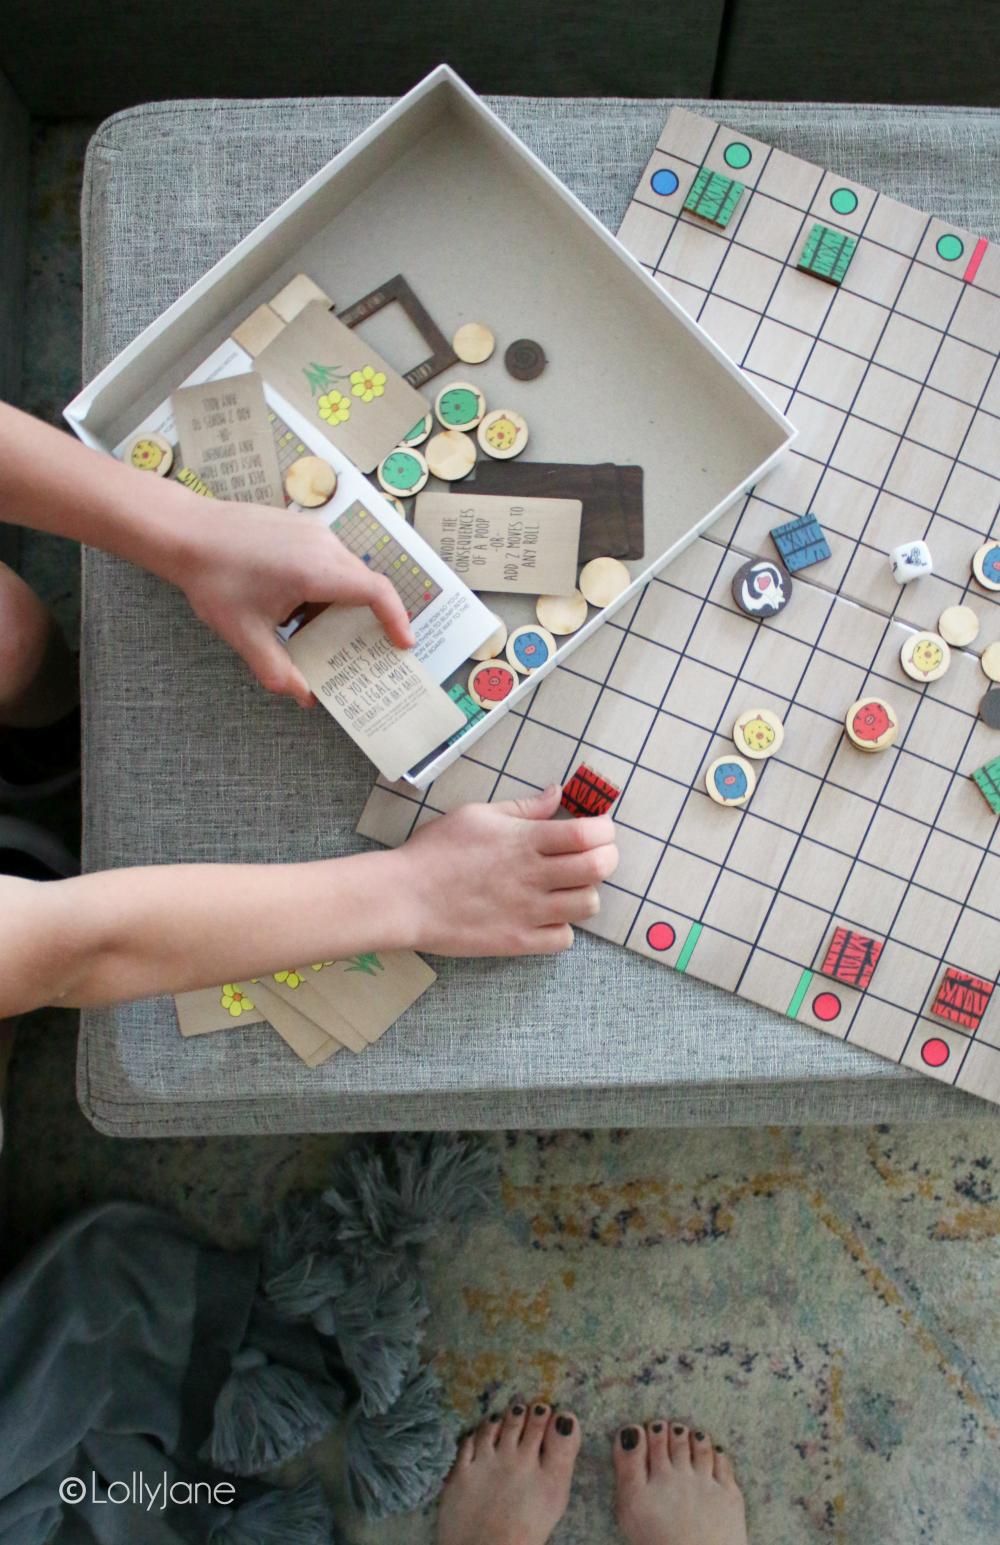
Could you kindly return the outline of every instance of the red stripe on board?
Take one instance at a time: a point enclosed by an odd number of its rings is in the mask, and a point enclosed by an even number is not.
[[[988,246],[988,240],[980,237],[964,275],[964,280],[969,283],[974,279]]]

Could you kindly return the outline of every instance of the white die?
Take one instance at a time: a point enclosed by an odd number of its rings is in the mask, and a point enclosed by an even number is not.
[[[933,572],[933,562],[929,549],[924,541],[918,540],[895,547],[888,555],[892,566],[893,576],[898,584],[903,585],[916,578]]]

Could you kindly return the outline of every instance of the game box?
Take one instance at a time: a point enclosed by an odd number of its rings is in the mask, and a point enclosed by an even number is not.
[[[494,357],[474,367],[476,384],[492,406],[512,409],[528,423],[531,439],[519,463],[609,464],[643,470],[643,556],[627,560],[631,585],[560,642],[555,654],[496,708],[406,774],[423,789],[504,714],[773,467],[796,435],[788,420],[677,302],[447,66],[441,66],[311,178],[136,338],[65,410],[74,433],[92,447],[112,452],[251,317],[298,274],[305,274],[331,299],[336,317],[358,311],[357,302],[401,274],[446,339],[467,322],[486,322],[500,343]],[[357,333],[423,394],[430,411],[441,388],[470,376],[470,365],[456,364],[423,383],[420,368],[429,348],[404,307],[390,303],[357,322]],[[504,367],[504,345],[525,337],[540,341],[548,364],[537,380],[513,380]],[[535,620],[534,596],[504,594],[504,616],[511,630]]]

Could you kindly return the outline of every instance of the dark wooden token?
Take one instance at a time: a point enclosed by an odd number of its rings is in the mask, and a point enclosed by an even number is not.
[[[990,688],[981,699],[979,706],[979,717],[991,728],[1000,730],[1000,688]]]
[[[783,611],[791,598],[793,583],[791,575],[780,561],[753,559],[739,567],[732,581],[732,592],[735,602],[746,615],[758,619],[772,617]]]
[[[504,361],[507,371],[514,379],[525,381],[536,379],[544,370],[547,362],[544,350],[536,341],[527,338],[517,340],[509,346],[505,353]]]

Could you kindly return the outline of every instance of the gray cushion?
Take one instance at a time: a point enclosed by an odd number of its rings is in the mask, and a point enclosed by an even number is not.
[[[169,999],[84,1014],[79,1063],[80,1103],[101,1130],[126,1135],[425,1127],[841,1122],[989,1113],[981,1102],[584,935],[559,959],[436,961],[441,981],[373,1048],[359,1058],[345,1052],[313,1073],[266,1028],[248,1027],[182,1043]],[[371,768],[326,715],[266,695],[235,656],[195,621],[177,592],[116,560],[89,552],[85,561],[84,671],[86,868],[196,860],[275,861],[329,856],[369,846],[352,832],[374,776]],[[84,190],[85,375],[89,378],[224,252],[387,105],[381,100],[158,105],[121,114],[100,129],[90,146]],[[728,104],[720,112],[733,125],[975,230],[998,234],[988,175],[1000,151],[1000,113]],[[491,105],[611,228],[615,230],[672,103],[507,100]]]

